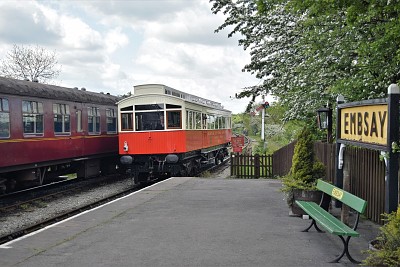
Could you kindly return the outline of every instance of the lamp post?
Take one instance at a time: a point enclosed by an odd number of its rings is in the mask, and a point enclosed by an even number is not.
[[[326,107],[321,108],[317,110],[317,117],[318,125],[319,129],[327,129],[327,142],[330,143],[332,142],[332,110],[328,104]]]

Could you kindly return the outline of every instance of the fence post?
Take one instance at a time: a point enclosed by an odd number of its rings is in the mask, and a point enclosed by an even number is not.
[[[255,178],[259,178],[260,176],[260,158],[259,154],[255,154],[254,159],[254,174]]]

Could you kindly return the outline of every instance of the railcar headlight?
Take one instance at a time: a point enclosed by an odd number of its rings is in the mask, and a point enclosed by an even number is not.
[[[126,153],[129,149],[128,143],[129,142],[125,141],[124,142],[123,148]]]

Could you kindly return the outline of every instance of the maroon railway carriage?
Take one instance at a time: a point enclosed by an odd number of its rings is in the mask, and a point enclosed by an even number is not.
[[[87,177],[97,175],[102,170],[115,168],[115,160],[118,154],[117,115],[116,103],[119,99],[113,95],[89,92],[84,89],[68,88],[0,77],[0,191],[11,190],[17,185],[27,181],[32,181],[36,184],[41,184],[47,179],[64,174],[76,172],[78,177]]]
[[[147,182],[162,176],[193,175],[205,164],[214,163],[218,164],[228,153],[231,137],[231,112],[227,110],[219,103],[192,95],[160,84],[135,85],[133,95],[118,102],[119,122],[119,152],[121,156],[121,162],[133,175],[135,182]]]

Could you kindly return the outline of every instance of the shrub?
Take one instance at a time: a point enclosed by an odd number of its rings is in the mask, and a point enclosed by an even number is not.
[[[363,265],[374,266],[380,265],[389,266],[400,266],[400,205],[397,210],[389,214],[383,214],[385,224],[380,228],[380,232],[376,240],[376,250],[369,250],[366,252],[370,255],[363,261]]]

